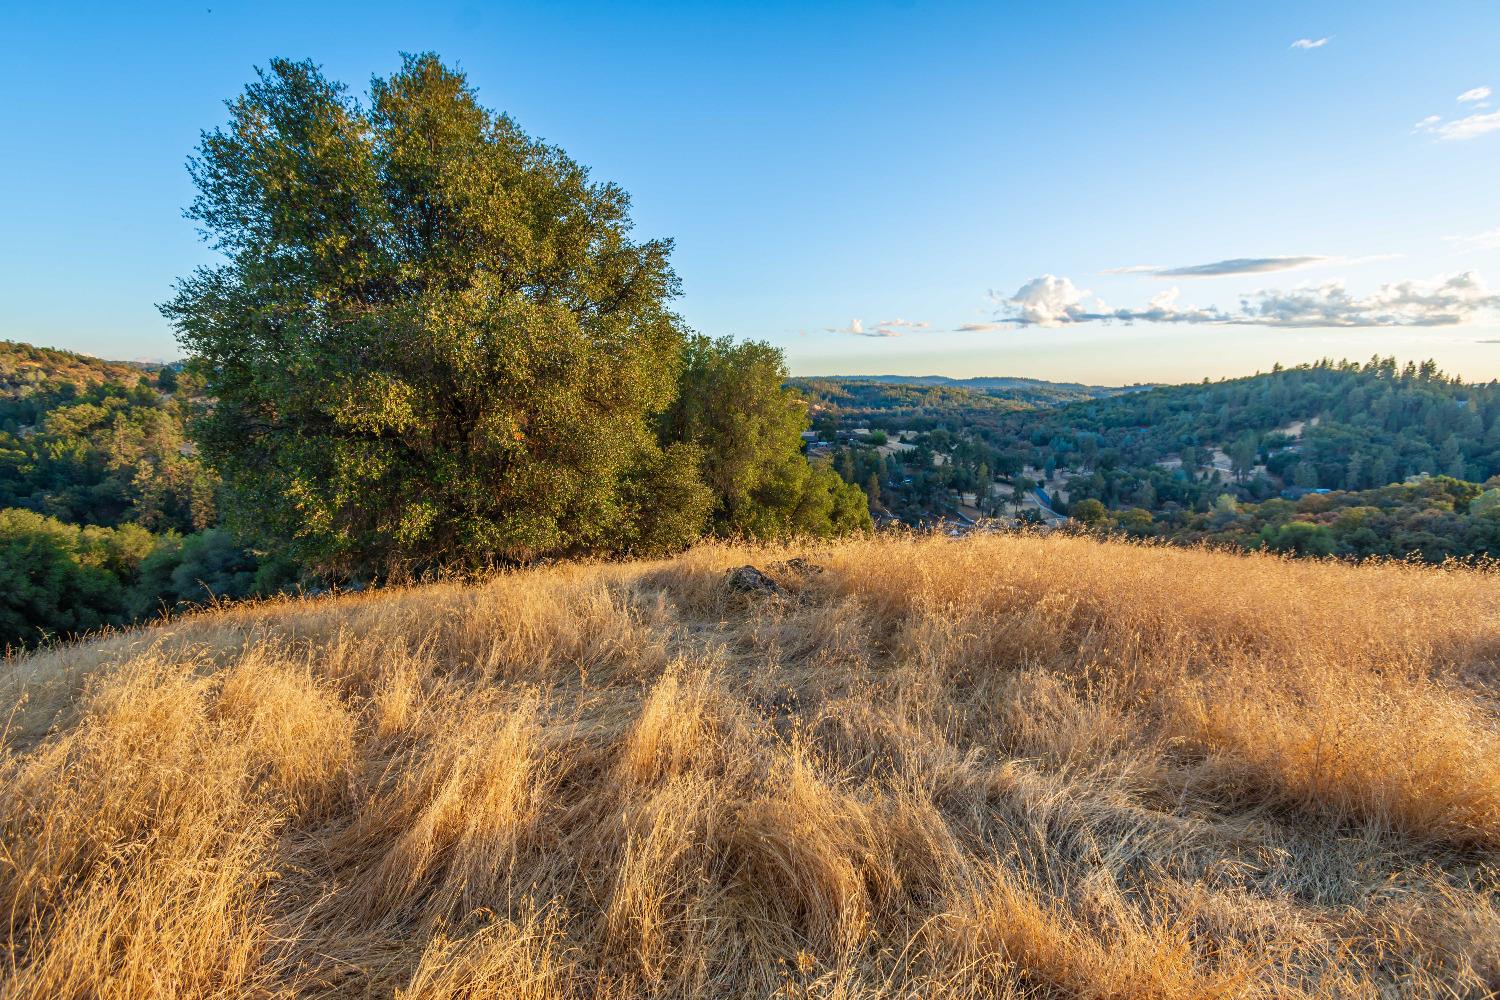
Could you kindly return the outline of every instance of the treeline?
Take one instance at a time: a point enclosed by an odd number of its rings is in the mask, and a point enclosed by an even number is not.
[[[1494,557],[1500,553],[1500,480],[1484,486],[1442,475],[1368,490],[1309,493],[1294,501],[1277,498],[1258,503],[1242,503],[1223,493],[1208,512],[1153,514],[1140,508],[1110,511],[1096,500],[1075,501],[1070,512],[1075,520],[1088,529],[1120,532],[1137,537],[1155,537],[1182,544],[1206,544],[1250,550],[1266,550],[1298,555],[1352,558],[1418,558],[1428,562]]]
[[[215,527],[183,537],[175,533],[155,534],[131,523],[115,527],[74,525],[24,509],[0,509],[0,648],[30,645],[53,636],[67,636],[151,618],[164,612],[219,600],[277,593],[297,583],[298,567],[286,561],[257,557],[229,532]]]
[[[1364,363],[1328,360],[1234,380],[1132,390],[1081,402],[1007,413],[946,393],[928,396],[929,386],[869,386],[881,399],[925,399],[933,406],[920,412],[889,408],[890,422],[862,419],[859,425],[883,428],[881,445],[906,429],[900,450],[878,448],[873,440],[848,441],[833,453],[834,466],[848,481],[862,485],[883,510],[912,525],[955,514],[960,499],[971,492],[981,513],[991,515],[1038,483],[1065,483],[1067,503],[1053,495],[1055,509],[1128,533],[1300,551],[1312,550],[1356,557],[1417,554],[1424,558],[1495,554],[1489,524],[1464,508],[1428,497],[1420,481],[1462,482],[1470,495],[1482,491],[1500,476],[1500,388],[1495,383],[1473,384],[1447,375],[1433,362],[1405,363],[1377,356]],[[1353,506],[1376,507],[1380,516],[1362,514],[1367,531],[1354,534],[1349,518],[1307,538],[1295,512],[1304,495],[1318,491],[1378,497]],[[847,399],[858,398],[844,380],[832,380]],[[1226,503],[1243,514],[1226,518]],[[1391,486],[1418,480],[1409,490]],[[1330,502],[1311,497],[1309,507]]]
[[[1500,387],[1451,379],[1430,361],[1400,365],[1392,358],[1374,358],[1365,363],[1323,361],[1242,379],[1155,389],[1042,412],[1024,422],[1009,421],[992,439],[1026,450],[1029,465],[1082,470],[1070,483],[1075,498],[1096,498],[1109,507],[1131,505],[1152,508],[1170,503],[1203,511],[1227,490],[1245,501],[1267,500],[1287,486],[1363,491],[1417,475],[1445,475],[1479,483],[1500,472]],[[1213,450],[1222,450],[1232,463],[1227,470],[1211,470]],[[1280,430],[1302,422],[1300,440]],[[1180,459],[1180,465],[1162,466],[1169,459]]]
[[[865,492],[802,455],[807,404],[787,386],[783,357],[768,345],[711,339],[689,331],[668,305],[679,290],[667,240],[633,241],[627,194],[479,104],[462,75],[424,54],[373,85],[363,103],[312,64],[277,60],[229,106],[229,124],[205,134],[190,168],[199,193],[188,212],[226,262],[186,276],[164,308],[190,358],[176,385],[107,383],[16,419],[8,498],[33,513],[7,522],[35,570],[29,581],[60,580],[53,594],[11,603],[0,643],[77,631],[158,608],[181,593],[265,592],[293,581],[372,581],[579,554],[648,555],[676,550],[705,535],[836,535],[872,526]],[[68,530],[92,517],[126,535]],[[166,531],[150,551],[133,527]]]
[[[991,425],[1003,415],[1107,396],[1128,390],[1018,379],[924,380],[911,383],[853,377],[805,377],[791,380],[791,386],[808,399],[813,415],[813,429],[825,432],[861,425],[889,431],[911,429],[924,431],[940,429],[955,433]]]

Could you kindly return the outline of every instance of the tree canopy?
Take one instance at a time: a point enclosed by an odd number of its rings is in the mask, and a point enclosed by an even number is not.
[[[229,124],[205,134],[191,170],[199,192],[189,212],[228,261],[193,273],[166,306],[211,401],[197,428],[203,456],[226,480],[228,516],[239,529],[278,540],[311,566],[334,573],[387,572],[588,551],[651,552],[683,545],[702,533],[712,512],[716,527],[760,535],[861,526],[849,495],[799,456],[801,415],[788,406],[779,355],[764,345],[737,348],[691,339],[668,304],[679,288],[665,240],[632,240],[628,197],[617,185],[591,181],[585,168],[480,104],[462,75],[421,54],[373,85],[364,104],[307,62],[274,61],[229,107]],[[708,398],[741,382],[755,391],[734,398]],[[753,431],[743,443],[722,433],[731,426]]]
[[[678,286],[664,241],[632,242],[627,195],[615,185],[591,183],[584,168],[479,105],[462,77],[428,55],[407,58],[399,73],[373,84],[367,109],[310,64],[277,60],[230,107],[230,124],[205,135],[192,171],[200,192],[190,211],[230,260],[189,277],[166,308],[216,401],[199,428],[206,456],[224,475],[238,504],[233,510],[288,538],[305,558],[328,567],[386,569],[424,563],[469,563],[602,545],[623,549],[644,538],[655,509],[640,477],[682,481],[673,469],[695,459],[685,448],[661,452],[647,421],[673,400],[682,331],[666,304]],[[683,529],[694,529],[707,507],[706,492],[676,492]]]
[[[800,454],[803,433],[809,426],[806,401],[786,384],[787,373],[781,353],[767,344],[694,336],[684,346],[680,394],[662,420],[664,438],[692,445],[701,457],[702,475],[714,498],[710,527],[719,534],[768,539],[795,533],[821,535],[872,527],[864,491],[845,482],[827,466],[811,466]]]

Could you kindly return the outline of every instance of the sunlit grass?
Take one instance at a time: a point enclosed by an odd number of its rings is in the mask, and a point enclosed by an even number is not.
[[[1500,986],[1500,729],[1500,577],[1472,570],[1286,561],[1052,537],[876,540],[783,549],[704,547],[669,562],[548,566],[486,581],[228,608],[6,664],[5,754],[0,763],[0,995],[20,997],[1056,997],[1099,998],[1482,996]],[[724,569],[749,561],[779,577],[783,595],[736,595],[722,585]],[[773,567],[799,554],[822,572]]]

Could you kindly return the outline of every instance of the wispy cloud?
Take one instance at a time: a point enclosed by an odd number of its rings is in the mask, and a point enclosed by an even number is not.
[[[1412,132],[1429,134],[1440,140],[1456,141],[1469,140],[1488,133],[1500,130],[1500,111],[1486,112],[1478,109],[1488,108],[1492,90],[1487,86],[1478,86],[1462,93],[1456,98],[1459,103],[1467,105],[1475,111],[1462,117],[1445,120],[1442,115],[1430,115],[1417,122]]]
[[[1454,236],[1444,237],[1448,241],[1458,244],[1460,250],[1470,251],[1479,250],[1493,250],[1500,249],[1500,226],[1492,229],[1466,236]]]
[[[930,322],[924,321],[912,321],[899,318],[883,321],[876,326],[883,328],[902,330],[916,330],[927,329],[931,326]]]
[[[1472,115],[1435,126],[1432,130],[1441,140],[1468,140],[1500,129],[1500,111]]]
[[[1211,277],[1269,272],[1292,269],[1326,261],[1328,258],[1320,256],[1280,256],[1255,258],[1234,258],[1202,264],[1163,269],[1154,273],[1159,277]]]
[[[871,338],[893,338],[901,336],[903,329],[914,329],[928,327],[927,323],[917,323],[901,320],[878,324],[867,329],[861,320],[856,318],[851,320],[849,326],[840,328],[825,328],[826,332],[836,333]]]
[[[1105,269],[1099,273],[1107,275],[1152,274],[1165,270],[1166,265],[1148,264],[1137,264]]]
[[[1500,295],[1493,294],[1472,271],[1429,282],[1411,281],[1383,285],[1369,296],[1352,296],[1342,282],[1336,281],[1284,290],[1261,290],[1242,298],[1237,309],[1177,305],[1177,288],[1154,296],[1144,308],[1111,308],[1064,278],[1046,274],[1023,285],[1015,294],[1001,301],[1000,317],[1017,326],[1057,327],[1087,322],[1140,322],[1258,326],[1281,328],[1364,327],[1429,327],[1458,325],[1483,312],[1500,310]]]
[[[1322,266],[1360,264],[1378,260],[1391,259],[1398,255],[1380,254],[1356,257],[1312,255],[1233,258],[1200,264],[1172,267],[1152,265],[1136,265],[1107,269],[1100,273],[1108,275],[1143,274],[1161,278],[1205,278],[1253,274]]]
[[[1291,44],[1290,49],[1311,50],[1323,47],[1330,41],[1330,37],[1322,37],[1317,39],[1301,38],[1295,41]]]

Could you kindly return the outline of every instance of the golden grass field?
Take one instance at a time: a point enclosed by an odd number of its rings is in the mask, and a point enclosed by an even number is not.
[[[455,584],[226,608],[4,664],[5,748],[0,761],[0,995],[12,998],[262,997],[557,998],[689,997],[974,998],[1483,997],[1500,987],[1500,575],[1475,570],[1341,565],[1053,537],[890,538],[778,549],[703,547],[666,562],[556,565]],[[786,595],[743,595],[724,587],[724,569],[747,562],[778,575]],[[823,572],[772,567],[801,554]]]

